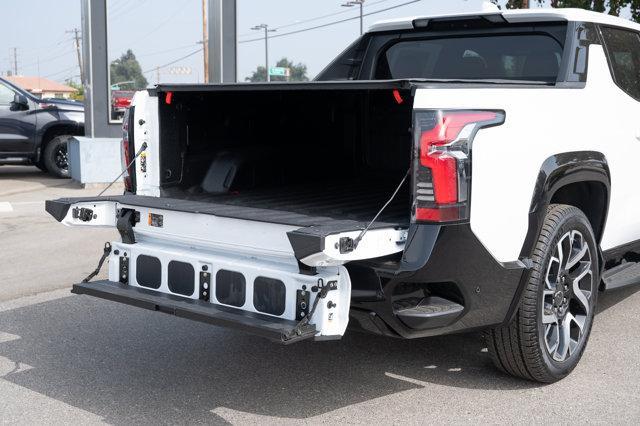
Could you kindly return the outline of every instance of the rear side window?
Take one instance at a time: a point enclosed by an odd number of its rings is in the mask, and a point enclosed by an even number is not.
[[[629,31],[612,28],[603,27],[602,32],[608,53],[610,64],[616,84],[628,94],[637,100],[640,100],[640,38],[636,32]]]
[[[494,79],[533,81],[552,83],[557,81],[563,50],[561,42],[550,35],[544,34],[512,34],[508,35],[486,34],[469,37],[456,37],[406,40],[394,43],[380,54],[376,67],[375,75],[376,79],[399,79],[414,78],[437,79],[469,79],[473,80]]]

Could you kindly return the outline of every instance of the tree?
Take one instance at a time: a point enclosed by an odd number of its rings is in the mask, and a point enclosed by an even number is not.
[[[111,62],[110,67],[111,85],[127,81],[133,81],[134,89],[143,89],[147,87],[148,83],[142,72],[141,67],[134,54],[130,48],[121,57]]]
[[[308,81],[307,72],[307,66],[301,63],[295,64],[284,57],[277,62],[275,66],[278,67],[290,68],[290,76],[288,81]],[[263,82],[267,80],[267,69],[263,66],[258,66],[255,72],[254,70],[251,76],[245,78],[245,81],[256,82]],[[287,81],[286,77],[272,76],[271,81]]]
[[[70,79],[69,79],[65,81],[65,84],[77,90],[71,96],[72,99],[79,101],[83,101],[84,99],[84,86],[81,84],[79,84]]]

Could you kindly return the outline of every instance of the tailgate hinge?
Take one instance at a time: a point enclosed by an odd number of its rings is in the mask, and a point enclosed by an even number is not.
[[[321,277],[318,281],[317,285],[313,286],[311,290],[316,294],[313,305],[307,315],[303,317],[285,339],[290,339],[296,336],[302,335],[309,326],[309,323],[321,299],[326,298],[328,292],[337,289],[337,281],[333,280],[329,281],[325,284],[323,279]]]
[[[132,209],[121,209],[118,213],[116,227],[119,232],[121,236],[122,242],[126,244],[135,244],[135,236],[133,231],[133,227],[140,221],[140,213]]]

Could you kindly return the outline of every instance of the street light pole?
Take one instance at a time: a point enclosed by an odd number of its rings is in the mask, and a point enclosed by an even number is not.
[[[268,33],[277,31],[274,29],[269,29],[268,24],[261,24],[255,26],[250,29],[255,30],[264,30],[265,50],[265,58],[266,78],[266,82],[270,82],[269,68],[269,64],[268,41]]]
[[[363,7],[366,0],[351,0],[344,3],[340,5],[343,7],[348,7],[359,6],[360,17],[360,35],[364,34],[363,33]]]

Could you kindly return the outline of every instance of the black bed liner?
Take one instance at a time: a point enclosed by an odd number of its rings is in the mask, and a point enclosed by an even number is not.
[[[154,197],[129,194],[118,196],[75,198],[66,198],[47,202],[46,207],[47,211],[60,221],[65,217],[69,204],[81,202],[112,201],[126,205],[202,214],[294,226],[304,228],[303,232],[310,235],[321,236],[362,229],[367,225],[390,196],[398,183],[391,180],[384,182],[377,180],[359,180],[350,182],[316,185],[299,185],[269,190],[250,191],[240,194],[221,195],[199,194],[186,194],[183,190],[172,195],[169,189],[165,197]],[[371,229],[408,226],[410,208],[408,191],[401,191],[396,199],[387,207]],[[370,192],[371,184],[377,189],[374,193]]]

